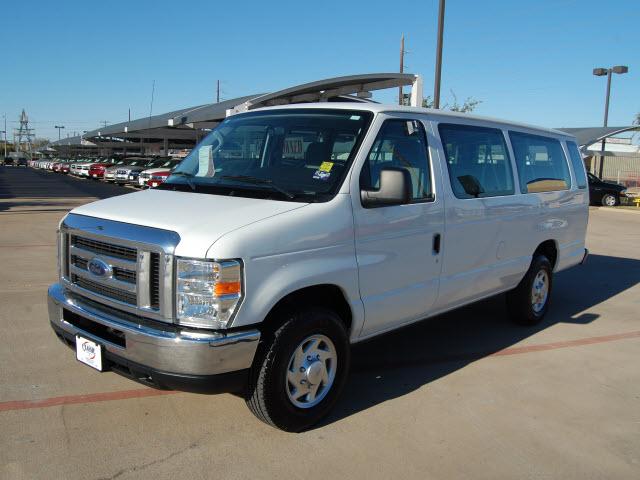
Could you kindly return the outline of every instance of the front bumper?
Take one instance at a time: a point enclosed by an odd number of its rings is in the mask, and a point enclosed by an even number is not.
[[[80,335],[102,345],[108,364],[115,370],[156,387],[195,391],[217,391],[228,390],[216,388],[216,379],[237,379],[234,373],[244,375],[252,363],[260,337],[259,330],[248,330],[225,333],[182,330],[175,325],[142,319],[137,323],[116,316],[113,311],[103,310],[94,303],[65,290],[61,284],[54,284],[48,290],[48,307],[50,323],[56,334],[71,346],[75,346],[75,336]]]

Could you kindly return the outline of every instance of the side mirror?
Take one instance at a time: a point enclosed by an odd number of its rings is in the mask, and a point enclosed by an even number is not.
[[[400,205],[409,203],[411,196],[411,178],[409,173],[406,169],[400,168],[385,168],[380,171],[380,187],[376,190],[361,190],[361,197],[362,205],[366,208],[372,208],[385,206]]]

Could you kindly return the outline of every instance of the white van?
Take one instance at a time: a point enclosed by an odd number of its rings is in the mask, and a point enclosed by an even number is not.
[[[113,370],[155,387],[211,392],[244,389],[249,408],[262,420],[284,430],[299,431],[319,421],[335,403],[347,378],[351,344],[505,291],[512,320],[526,325],[540,322],[549,307],[554,273],[584,261],[589,198],[585,170],[574,138],[562,132],[444,111],[373,104],[321,103],[266,108],[230,116],[214,129],[159,188],[106,199],[74,209],[61,222],[59,236],[60,280],[49,288],[49,319],[57,335],[76,351],[77,359],[99,370]]]

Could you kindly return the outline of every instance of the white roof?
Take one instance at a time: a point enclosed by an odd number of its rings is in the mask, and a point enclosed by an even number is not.
[[[303,103],[260,108],[249,111],[251,112],[287,109],[307,109],[311,108],[324,109],[330,109],[370,111],[374,113],[388,113],[392,112],[425,114],[433,116],[483,121],[516,127],[529,129],[564,137],[573,138],[571,134],[559,130],[542,127],[529,124],[482,116],[445,110],[374,103],[337,103],[322,102],[318,103]],[[238,113],[239,116],[250,112]]]

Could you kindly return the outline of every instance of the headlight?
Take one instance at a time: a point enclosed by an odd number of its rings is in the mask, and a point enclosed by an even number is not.
[[[242,268],[240,262],[236,260],[215,261],[187,259],[177,259],[176,289],[176,300],[177,320],[179,324],[193,327],[222,329],[227,327],[242,297]]]

